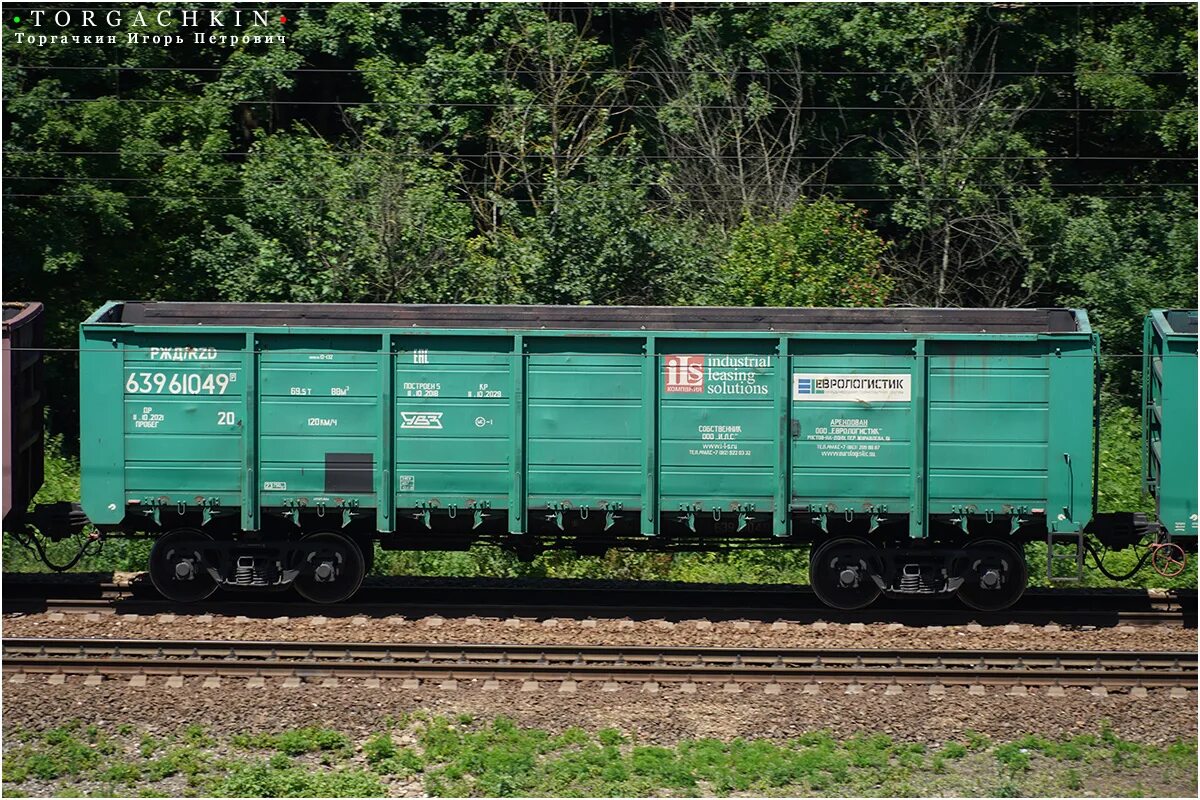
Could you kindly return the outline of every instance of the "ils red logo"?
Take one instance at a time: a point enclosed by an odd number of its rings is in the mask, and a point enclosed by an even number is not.
[[[704,355],[667,355],[664,360],[665,380],[665,392],[670,393],[704,393]]]

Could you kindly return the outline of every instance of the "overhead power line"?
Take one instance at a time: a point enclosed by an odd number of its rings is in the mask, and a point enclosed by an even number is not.
[[[6,150],[0,151],[4,155],[55,156],[73,157],[112,156],[136,157],[147,156],[246,157],[265,155],[262,151],[131,150],[121,151],[71,150]],[[496,152],[469,154],[414,152],[386,153],[363,151],[326,150],[319,154],[325,156],[378,159],[382,157],[397,159],[431,158],[483,159],[502,157],[525,159],[547,159],[562,158],[551,154]],[[1197,157],[1111,155],[1107,156],[1082,156],[1024,155],[990,156],[959,155],[944,159],[951,162],[964,161],[1001,161],[1024,160],[1051,161],[1102,161],[1173,162],[1196,161]],[[598,154],[588,156],[582,160],[598,159],[639,160],[711,160],[709,155],[680,155],[652,154],[629,156],[617,154]],[[868,161],[881,160],[884,156],[823,155],[790,155],[793,161]]]
[[[527,198],[482,198],[478,200],[452,197],[438,197],[420,201],[410,198],[394,202],[398,206],[437,205],[443,203],[467,203],[476,204],[517,202],[528,203],[538,202],[547,206],[568,204],[578,202],[589,205],[595,204],[592,198],[578,200],[570,197],[560,198],[552,202]],[[221,201],[239,203],[254,199],[237,196],[175,196],[118,194],[120,198],[132,200],[150,200],[166,202]],[[848,203],[893,203],[902,201],[923,202],[963,202],[963,197],[934,197],[906,196],[889,198],[871,197],[834,197],[836,201]],[[25,193],[6,193],[2,196],[7,200],[13,198],[36,198],[60,200],[95,200],[96,196],[91,194]],[[1088,194],[1073,196],[1117,200],[1147,200],[1151,199],[1172,200],[1178,199],[1176,195],[1153,195],[1147,194],[1129,195]],[[736,205],[757,205],[754,201],[746,202],[738,198],[724,199],[673,198],[662,202],[669,204],[693,202],[708,204],[726,202]],[[288,202],[327,203],[332,201],[328,198],[306,197],[291,197]]]
[[[992,188],[1011,186],[1033,187],[1046,186],[1052,188],[1071,188],[1160,187],[1195,187],[1197,182],[1062,182],[1014,181],[1005,183],[972,183],[971,187]],[[151,183],[163,181],[164,177],[126,176],[50,176],[4,175],[3,180],[82,182],[101,181]],[[891,182],[846,182],[813,180],[813,186],[820,187],[862,188],[890,188],[911,186],[911,184]],[[681,183],[670,179],[671,186],[703,187],[708,186],[716,187],[725,185],[720,183]],[[211,179],[204,182],[227,183],[237,183],[249,181],[246,176]],[[456,180],[454,185],[493,186],[492,182],[479,180],[473,181]],[[361,184],[377,182],[369,178],[358,178],[349,183]],[[287,185],[283,180],[268,181],[266,185]],[[652,181],[640,185],[654,186],[658,184]]]
[[[475,102],[376,101],[280,100],[216,98],[210,97],[186,98],[129,98],[111,97],[89,98],[51,98],[20,95],[0,97],[2,101],[11,103],[15,101],[34,103],[61,104],[127,103],[153,105],[199,104],[213,102],[252,105],[318,107],[331,106],[340,108],[370,106],[420,108],[526,108],[535,107],[615,111],[638,110],[664,110],[671,107],[671,102],[654,104],[616,103],[609,104],[524,102],[517,101]],[[988,110],[999,113],[1152,113],[1197,112],[1193,107],[1151,108],[1084,107],[1077,108],[1041,107],[996,107]],[[796,112],[825,112],[978,111],[974,106],[915,107],[905,106],[806,106],[792,109],[781,107],[776,110]],[[747,108],[741,105],[686,103],[676,110],[691,112],[699,109],[743,111]]]
[[[121,65],[51,65],[19,64],[9,68],[45,71],[196,72],[226,73],[259,71],[280,74],[390,74],[399,73],[408,74],[423,69],[434,75],[460,73],[456,70],[441,69],[425,64],[417,64],[389,67],[347,68],[295,67],[291,68],[268,65],[158,67]],[[821,76],[828,77],[855,76],[906,76],[919,77],[922,73],[911,70],[799,70],[735,68],[728,70],[682,69],[678,70],[646,68],[635,65],[604,70],[564,70],[574,75],[599,76],[607,77],[619,72],[635,75],[691,75],[787,77]],[[1186,71],[1082,69],[1077,70],[954,70],[958,75],[994,75],[1010,77],[1141,76],[1189,76]],[[463,69],[460,74],[530,76],[546,74],[542,71],[531,69]]]

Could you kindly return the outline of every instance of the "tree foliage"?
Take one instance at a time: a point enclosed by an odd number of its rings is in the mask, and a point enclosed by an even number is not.
[[[727,256],[720,266],[718,284],[710,291],[714,304],[758,306],[878,306],[885,301],[892,287],[891,280],[882,273],[880,260],[886,245],[876,233],[866,228],[862,219],[865,213],[823,198],[814,202],[799,204],[777,218],[764,220],[748,218],[733,232]]]
[[[78,321],[109,298],[564,303],[770,303],[974,305],[1078,305],[1090,308],[1107,343],[1124,353],[1136,348],[1137,319],[1151,306],[1195,304],[1196,8],[1188,5],[772,4],[750,5],[340,4],[287,8],[288,20],[238,29],[251,36],[286,35],[282,43],[203,44],[179,29],[180,9],[164,4],[116,7],[147,12],[145,34],[182,33],[171,48],[131,42],[126,24],[112,44],[39,46],[4,28],[5,224],[3,234],[6,295],[46,301],[53,345],[71,346]],[[57,396],[74,396],[74,362],[65,356],[50,365]],[[1110,362],[1111,388],[1130,397],[1136,362]],[[64,30],[47,17],[37,34],[94,35],[77,12]],[[839,234],[830,250],[821,249],[822,214]],[[57,410],[59,428],[75,415],[69,404]]]

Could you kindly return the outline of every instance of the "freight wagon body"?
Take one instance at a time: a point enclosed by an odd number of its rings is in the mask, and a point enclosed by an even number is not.
[[[485,538],[528,553],[556,545],[598,550],[614,544],[661,549],[815,544],[812,584],[824,600],[843,607],[865,605],[884,592],[953,593],[982,608],[1014,602],[1026,583],[1019,541],[1081,531],[1092,517],[1095,353],[1099,344],[1082,310],[784,309],[211,304],[109,302],[81,327],[83,505],[92,522],[162,530],[150,568],[157,584],[175,597],[203,596],[216,585],[295,585],[311,600],[337,600],[354,590],[375,538],[386,548],[455,549]]]
[[[1144,321],[1143,402],[1143,480],[1145,489],[1154,497],[1158,520],[1164,532],[1174,541],[1186,543],[1194,550],[1198,529],[1198,501],[1197,398],[1197,310],[1152,310]]]
[[[44,323],[42,303],[3,303],[3,340],[0,373],[2,380],[3,470],[3,521],[6,528],[22,520],[30,502],[41,486],[44,478],[43,387],[42,347]]]

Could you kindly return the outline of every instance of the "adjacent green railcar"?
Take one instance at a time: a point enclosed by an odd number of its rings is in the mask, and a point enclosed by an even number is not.
[[[1146,316],[1144,325],[1143,398],[1143,486],[1155,498],[1157,516],[1164,533],[1173,540],[1188,543],[1194,549],[1198,530],[1198,501],[1197,310],[1153,310]]]
[[[354,593],[377,539],[384,548],[457,549],[485,539],[528,553],[564,545],[587,553],[615,545],[659,549],[813,545],[813,586],[824,601],[842,607],[864,606],[882,593],[956,593],[972,607],[1008,606],[1023,592],[1027,570],[1018,544],[1032,538],[1079,533],[1093,516],[1094,379],[1098,341],[1083,311],[1064,309],[790,309],[420,306],[112,302],[81,326],[83,507],[95,524],[161,531],[150,567],[158,588],[181,600],[202,598],[218,586],[295,586],[312,600],[335,601]]]

